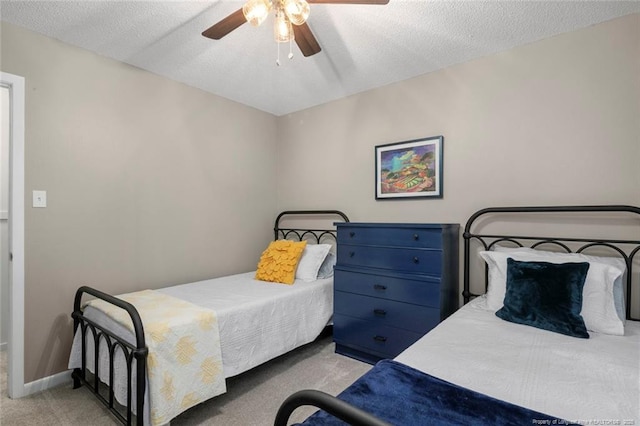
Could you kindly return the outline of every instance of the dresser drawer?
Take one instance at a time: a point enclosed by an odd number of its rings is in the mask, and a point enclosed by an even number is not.
[[[343,226],[338,225],[338,244],[351,244],[374,245],[405,247],[428,248],[442,248],[442,228],[438,227],[428,228],[377,227],[375,228],[352,226]]]
[[[440,277],[425,277],[413,279],[402,278],[389,275],[373,274],[349,271],[336,266],[334,274],[334,287],[335,291],[354,293],[364,295],[421,305],[439,308],[440,304]]]
[[[381,326],[389,326],[424,334],[440,322],[439,309],[374,297],[351,293],[341,292],[336,292],[334,299],[334,312],[337,314],[342,314],[370,321]]]
[[[442,251],[438,249],[401,249],[388,247],[374,246],[367,246],[347,245],[346,244],[338,246],[337,257],[337,264],[347,266],[355,266],[379,268],[393,270],[399,272],[429,274],[439,276],[442,271]]]
[[[423,334],[387,326],[382,326],[377,323],[339,314],[334,314],[334,339],[337,344],[353,347],[378,354],[382,357],[393,358],[420,338]]]

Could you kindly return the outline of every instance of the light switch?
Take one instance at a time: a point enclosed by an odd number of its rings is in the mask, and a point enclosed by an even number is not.
[[[33,207],[36,208],[45,208],[47,205],[46,195],[46,191],[38,190],[34,190],[33,193]]]

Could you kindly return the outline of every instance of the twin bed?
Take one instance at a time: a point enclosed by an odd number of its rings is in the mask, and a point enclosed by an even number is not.
[[[334,221],[349,221],[344,213],[332,210],[285,211],[276,218],[274,229],[275,240],[308,241],[296,271],[296,281],[291,285],[255,280],[256,271],[160,289],[153,292],[140,292],[114,297],[89,287],[80,287],[76,294],[73,313],[75,334],[69,364],[73,370],[74,388],[84,384],[125,424],[164,424],[185,409],[225,391],[224,379],[237,375],[316,339],[330,322],[333,312],[333,289],[332,266],[335,249],[327,252],[335,243]],[[167,354],[170,362],[166,369],[155,372],[153,380],[160,383],[155,394],[146,381],[147,368],[157,367],[157,358],[150,350],[163,351],[163,346],[156,347],[155,340],[181,348],[179,354]],[[202,330],[185,331],[185,323],[200,323],[200,315],[214,311],[217,328],[208,327],[202,343],[195,337]],[[160,315],[167,316],[153,325],[141,319],[141,313],[128,301],[135,302],[135,306],[161,304]],[[189,312],[199,309],[192,319],[171,316],[166,304],[185,304]],[[173,371],[173,364],[194,364],[193,372]],[[282,223],[322,224],[316,228],[303,227],[285,228]],[[175,402],[179,405],[167,413],[166,404]],[[218,347],[208,348],[209,340],[219,341]],[[83,295],[95,296],[88,304],[83,302]],[[322,248],[320,255],[316,253],[315,248]],[[202,389],[194,389],[202,381]]]
[[[640,322],[631,315],[631,308],[638,309],[640,284],[634,263],[640,250],[640,208],[627,206],[590,206],[582,207],[488,208],[475,213],[467,222],[464,233],[464,306],[394,359],[381,361],[336,398],[316,390],[303,390],[289,397],[281,406],[275,421],[276,426],[285,426],[290,415],[298,406],[311,405],[322,409],[304,421],[303,425],[402,425],[549,424],[640,425]],[[514,259],[505,284],[518,289],[518,265],[551,268],[578,268],[581,263],[588,263],[590,272],[585,278],[582,310],[578,307],[587,325],[588,339],[563,334],[562,324],[543,324],[527,325],[499,318],[495,312],[513,304],[512,291],[500,287],[500,265],[490,261],[505,257]],[[538,230],[551,222],[559,223],[564,235],[572,228],[584,228],[578,237],[533,236],[522,230],[534,222]],[[611,237],[602,236],[601,227],[591,228],[592,223],[623,226]],[[516,232],[477,232],[501,221]],[[475,295],[471,289],[475,277],[486,283]],[[534,296],[524,298],[525,308],[541,303]],[[479,253],[488,259],[486,269]],[[525,310],[529,321],[536,316]],[[570,255],[556,253],[575,252]]]
[[[491,208],[478,211],[468,220],[464,233],[464,306],[394,359],[381,361],[336,398],[316,390],[303,390],[286,399],[275,416],[275,426],[286,426],[292,412],[301,405],[314,405],[322,409],[303,422],[307,425],[470,424],[640,424],[640,324],[638,320],[640,279],[634,265],[640,246],[640,208],[627,206]],[[332,313],[332,278],[298,281],[292,286],[255,282],[246,295],[236,293],[240,280],[253,281],[253,273],[163,289],[158,292],[217,311],[223,376],[231,377],[314,339],[329,321]],[[125,414],[115,414],[123,423],[146,423],[150,404],[138,395],[146,394],[145,367],[148,358],[142,322],[130,304],[85,287],[78,290],[73,316],[76,323],[76,343],[72,352],[75,385],[87,384],[107,406],[116,411],[115,399],[125,406]],[[135,332],[118,328],[80,303],[84,292],[129,310]],[[321,240],[335,235],[333,230],[283,229],[275,225],[276,238]],[[552,222],[568,229],[578,229],[578,236],[552,237],[528,234],[525,229],[535,222],[537,230]],[[564,290],[542,286],[539,293],[521,293],[528,283],[539,289],[541,278],[550,279]],[[617,229],[611,238],[601,233],[610,224],[628,226],[627,234]],[[286,308],[283,300],[291,297],[295,307],[287,318],[278,317]],[[348,222],[344,214],[334,211],[301,213],[332,216]],[[506,232],[478,232],[495,224],[509,228]],[[539,322],[541,311],[531,311],[532,307],[550,313],[553,321]],[[584,328],[572,325],[578,315],[584,319]],[[113,371],[125,371],[124,378],[114,380]],[[128,354],[123,368],[117,367],[122,354]],[[552,306],[543,299],[550,294],[554,297]],[[116,386],[106,388],[97,377]],[[102,342],[101,350],[95,351],[95,341]],[[268,330],[283,332],[269,337]],[[591,224],[598,223],[595,236]]]

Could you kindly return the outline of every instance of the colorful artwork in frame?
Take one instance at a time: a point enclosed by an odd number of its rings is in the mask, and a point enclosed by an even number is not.
[[[376,189],[376,199],[390,199],[423,197],[442,198],[442,184],[443,136],[432,137],[376,146],[375,150],[376,160],[376,176],[375,181]]]

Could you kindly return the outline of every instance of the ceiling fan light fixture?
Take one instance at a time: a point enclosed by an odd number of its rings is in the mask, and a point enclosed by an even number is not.
[[[288,18],[293,25],[301,25],[305,23],[309,15],[310,11],[310,6],[306,0],[282,0],[283,7]]]
[[[271,0],[248,0],[242,8],[243,14],[246,20],[253,26],[258,26],[265,20],[272,8],[272,4]]]
[[[327,4],[331,3],[342,4],[376,4],[380,5],[388,4],[390,0],[242,0],[246,3],[240,8],[202,32],[202,36],[215,40],[219,40],[248,21],[254,26],[259,26],[267,17],[273,8],[278,16],[274,26],[274,34],[278,45],[283,42],[290,42],[290,57],[292,56],[291,45],[294,38],[302,54],[307,57],[320,53],[322,49],[307,22],[310,12],[310,4]]]
[[[276,8],[275,14],[274,33],[275,41],[279,43],[289,42],[294,39],[294,34],[292,26],[283,8],[278,5]]]

